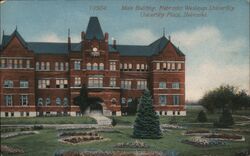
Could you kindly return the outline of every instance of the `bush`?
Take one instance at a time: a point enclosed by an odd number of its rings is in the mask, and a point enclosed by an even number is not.
[[[204,111],[202,111],[204,110],[200,111],[197,117],[197,121],[200,122],[207,122],[207,117]]]
[[[232,115],[228,109],[226,109],[226,111],[225,109],[219,119],[219,121],[217,121],[214,123],[214,127],[225,128],[227,128],[233,125],[234,123],[234,121]]]
[[[175,116],[172,116],[170,119],[169,124],[177,124],[177,120]]]
[[[112,119],[112,123],[111,121],[112,126],[116,126],[117,125],[117,121],[113,118]]]
[[[43,129],[43,126],[41,125],[34,125],[33,129],[35,130],[39,130]]]

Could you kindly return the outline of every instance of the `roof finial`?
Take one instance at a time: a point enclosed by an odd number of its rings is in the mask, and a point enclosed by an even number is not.
[[[17,24],[15,30],[17,31]]]
[[[4,29],[3,31],[3,36],[4,34]]]
[[[163,35],[165,38],[165,26],[163,29]]]

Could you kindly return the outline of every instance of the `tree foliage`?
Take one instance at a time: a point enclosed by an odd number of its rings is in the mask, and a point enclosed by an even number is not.
[[[143,96],[141,97],[138,109],[137,115],[135,120],[133,132],[133,136],[136,138],[147,139],[153,139],[160,138],[162,134],[161,133],[160,127],[159,116],[155,113],[154,108],[152,102],[151,95],[149,90],[145,90]]]
[[[206,113],[202,110],[201,110],[198,115],[197,117],[197,121],[200,122],[207,122],[207,118]]]
[[[239,91],[238,90],[236,87],[228,85],[220,86],[220,87],[206,93],[199,102],[199,104],[203,105],[208,111],[213,113],[214,112],[219,109],[222,113],[225,109],[230,109],[232,112],[241,108],[242,107],[250,107],[249,103],[250,101],[250,97],[245,93],[247,92],[243,90]]]
[[[214,124],[215,127],[224,128],[230,127],[231,126],[235,123],[234,122],[232,115],[228,109],[225,109],[219,119],[219,121],[216,121]]]

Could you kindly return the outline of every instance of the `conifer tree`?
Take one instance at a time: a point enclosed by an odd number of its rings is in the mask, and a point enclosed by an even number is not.
[[[136,118],[135,120],[133,132],[133,137],[137,138],[146,139],[155,139],[160,138],[162,134],[161,133],[160,127],[159,116],[155,113],[154,108],[152,102],[151,95],[149,90],[145,90],[143,95],[140,100]]]
[[[202,110],[201,110],[198,115],[197,117],[197,121],[200,122],[207,122],[207,117],[204,111]]]

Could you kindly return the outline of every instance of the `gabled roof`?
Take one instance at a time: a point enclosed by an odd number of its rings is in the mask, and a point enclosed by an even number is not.
[[[17,30],[16,28],[15,31],[10,35],[3,35],[2,42],[2,48],[6,46],[6,44],[7,46],[9,42],[15,37],[17,37],[21,43],[24,47],[27,47],[27,43],[25,41],[22,37]]]
[[[90,17],[90,19],[87,27],[86,34],[86,39],[89,40],[90,40],[95,38],[99,40],[103,40],[104,38],[103,32],[100,25],[99,21],[97,17]]]
[[[68,54],[68,44],[66,43],[56,43],[40,42],[28,42],[28,48],[32,50],[37,54]]]

